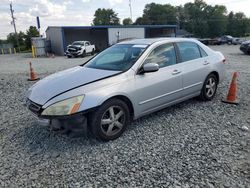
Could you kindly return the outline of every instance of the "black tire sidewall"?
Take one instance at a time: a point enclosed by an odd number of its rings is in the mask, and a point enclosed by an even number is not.
[[[86,56],[86,52],[84,50],[81,56],[84,57]]]
[[[112,99],[103,103],[96,111],[92,112],[89,118],[90,118],[90,128],[92,133],[97,139],[105,141],[113,140],[119,137],[123,133],[127,126],[130,122],[130,114],[128,106],[126,103],[119,99]],[[125,122],[123,127],[120,132],[119,131],[116,135],[110,136],[106,136],[108,135],[104,134],[101,128],[101,119],[106,110],[112,106],[117,106],[121,107],[125,114]]]

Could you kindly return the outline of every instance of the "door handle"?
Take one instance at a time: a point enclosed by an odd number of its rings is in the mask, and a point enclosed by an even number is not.
[[[203,65],[206,65],[210,64],[208,61],[204,61]]]
[[[181,71],[177,70],[173,70],[172,75],[175,75],[181,73]]]

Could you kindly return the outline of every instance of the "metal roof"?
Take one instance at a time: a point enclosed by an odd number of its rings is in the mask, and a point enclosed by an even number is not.
[[[50,28],[55,28],[72,29],[99,29],[116,28],[175,28],[178,26],[174,25],[104,25],[102,26],[47,26],[49,27],[45,30],[48,30]]]

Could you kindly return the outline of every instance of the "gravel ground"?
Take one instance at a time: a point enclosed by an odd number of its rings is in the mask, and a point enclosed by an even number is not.
[[[227,79],[219,86],[217,95],[212,102],[203,102],[193,99],[165,109],[134,121],[119,139],[106,143],[102,143],[90,138],[71,138],[48,130],[40,125],[36,121],[22,105],[25,92],[33,84],[26,81],[28,74],[28,66],[27,62],[32,61],[35,69],[41,77],[60,70],[80,64],[87,59],[65,59],[64,57],[32,59],[19,55],[13,56],[5,55],[0,57],[0,172],[0,187],[141,187],[210,187],[229,187],[250,188],[250,130],[245,130],[243,125],[250,129],[250,98],[249,94],[250,88],[250,56],[244,55],[238,50],[239,46],[226,46],[211,47],[224,53],[229,63]],[[222,103],[221,100],[226,94],[232,71],[239,71],[240,75],[238,79],[238,95],[240,99],[240,104],[236,106]]]

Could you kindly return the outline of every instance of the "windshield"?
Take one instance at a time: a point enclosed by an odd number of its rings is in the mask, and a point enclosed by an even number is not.
[[[85,66],[89,68],[101,69],[108,70],[121,71],[125,71],[129,69],[136,61],[145,50],[147,46],[147,45],[124,44],[117,44],[105,50],[99,54],[87,63]]]
[[[72,46],[73,45],[82,45],[84,43],[80,42],[73,42]]]

